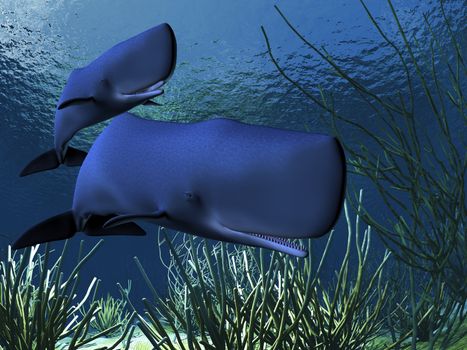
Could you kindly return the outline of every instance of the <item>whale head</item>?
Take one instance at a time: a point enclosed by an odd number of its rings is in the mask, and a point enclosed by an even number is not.
[[[161,226],[188,233],[201,237],[221,241],[237,244],[269,249],[299,257],[306,257],[308,254],[307,250],[298,243],[291,240],[287,234],[279,234],[269,235],[246,230],[242,231],[226,226],[222,221],[222,215],[214,209],[209,199],[199,191],[193,191],[178,191],[178,195],[172,197],[167,206],[167,216],[159,217],[153,221]],[[238,220],[243,220],[239,216]]]
[[[313,138],[314,144],[312,148],[306,146],[285,152],[284,161],[280,162],[280,150],[274,155],[278,158],[257,154],[250,157],[244,157],[237,161],[233,157],[229,158],[228,169],[219,170],[219,158],[216,163],[215,154],[211,155],[211,163],[206,163],[198,178],[193,172],[189,192],[178,187],[177,192],[185,194],[173,196],[176,200],[168,211],[173,214],[176,221],[183,222],[182,231],[195,233],[208,238],[241,244],[271,249],[296,256],[304,257],[309,253],[294,240],[299,239],[318,238],[331,230],[338,218],[342,207],[345,190],[345,158],[341,145],[335,138],[324,135],[318,135]]]

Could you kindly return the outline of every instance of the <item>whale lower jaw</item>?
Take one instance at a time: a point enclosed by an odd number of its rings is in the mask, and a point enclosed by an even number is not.
[[[297,257],[305,257],[308,255],[308,251],[297,243],[293,242],[287,238],[276,235],[269,235],[262,233],[258,233],[243,229],[241,230],[231,228],[225,225],[220,220],[215,220],[215,223],[212,228],[212,233],[209,238],[228,241],[229,242],[242,244],[252,246],[274,250]]]
[[[302,257],[306,257],[308,255],[308,251],[301,245],[284,238],[280,237],[262,234],[254,233],[246,233],[249,235],[261,240],[269,245],[273,244],[275,250],[296,256]]]

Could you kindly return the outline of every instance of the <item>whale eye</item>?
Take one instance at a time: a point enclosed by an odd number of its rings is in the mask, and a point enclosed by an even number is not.
[[[184,193],[184,194],[186,200],[191,202],[196,201],[200,200],[199,199],[199,197],[195,194],[192,192],[188,191]]]

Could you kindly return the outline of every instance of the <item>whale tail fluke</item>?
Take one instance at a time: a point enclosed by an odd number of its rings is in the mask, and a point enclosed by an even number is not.
[[[81,231],[77,226],[73,212],[71,210],[52,217],[34,226],[25,232],[11,247],[15,250],[42,243],[49,242],[71,238],[76,232]],[[90,236],[126,235],[141,236],[147,234],[142,228],[133,222],[125,223],[107,228],[103,228],[104,223],[116,215],[103,216],[93,215],[86,222],[83,232]]]
[[[64,164],[69,167],[80,166],[84,161],[87,155],[87,152],[71,147],[68,147],[65,156],[64,160]]]
[[[40,155],[36,158],[31,161],[20,173],[20,177],[22,177],[36,173],[57,168],[61,164],[54,149],[52,149]],[[86,152],[72,147],[68,147],[64,159],[63,164],[70,167],[76,166],[80,166],[83,162],[87,154]]]
[[[71,210],[52,217],[34,226],[25,232],[11,247],[15,250],[42,243],[66,239],[71,238],[77,231],[73,213]]]
[[[27,164],[25,168],[20,172],[20,177],[22,177],[35,173],[43,171],[57,168],[60,164],[58,158],[54,149],[52,149],[40,155]]]

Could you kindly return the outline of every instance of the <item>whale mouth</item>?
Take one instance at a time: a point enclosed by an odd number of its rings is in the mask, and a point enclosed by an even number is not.
[[[247,233],[250,235],[275,245],[274,249],[285,253],[290,254],[301,257],[305,257],[308,255],[308,251],[304,247],[297,243],[291,241],[287,239],[280,237],[262,234],[256,233]]]
[[[216,235],[209,237],[216,239],[225,240],[232,243],[238,243],[246,245],[269,249],[294,256],[303,258],[308,256],[308,251],[298,243],[291,241],[292,237],[287,237],[284,235],[280,236],[254,232],[253,230],[248,230],[235,228],[231,228],[218,221],[218,225],[215,231]],[[221,237],[218,236],[217,232],[221,233]]]

